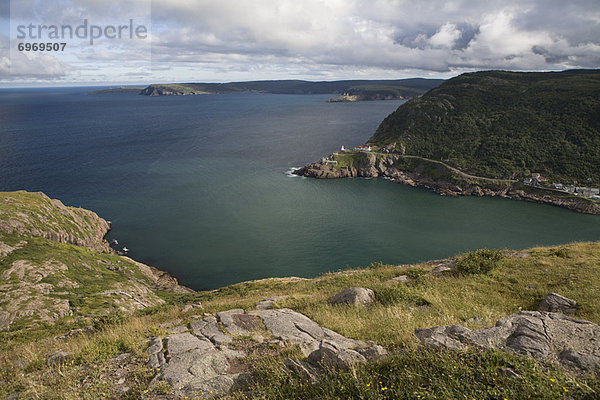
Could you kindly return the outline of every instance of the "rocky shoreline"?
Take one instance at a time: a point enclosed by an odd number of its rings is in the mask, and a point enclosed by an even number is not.
[[[157,306],[165,303],[159,292],[169,292],[177,294],[193,293],[194,291],[178,283],[177,279],[158,269],[119,255],[109,245],[104,237],[110,229],[110,223],[91,211],[81,208],[65,206],[61,201],[51,198],[40,192],[35,193],[20,191],[16,192],[0,192],[0,320],[0,331],[11,329],[15,326],[33,325],[39,323],[50,323],[64,317],[85,318],[91,315],[103,315],[115,310],[130,313],[140,309]]]
[[[350,166],[339,166],[334,160],[334,155],[325,158],[319,162],[312,163],[292,172],[296,175],[320,179],[329,179],[359,177],[371,178],[378,177],[390,179],[396,182],[413,186],[424,187],[442,195],[455,196],[494,196],[558,206],[581,213],[587,214],[600,215],[600,203],[577,197],[559,197],[553,191],[535,187],[537,194],[520,184],[507,185],[491,180],[485,182],[481,181],[461,179],[448,170],[444,171],[440,175],[452,174],[452,181],[438,178],[427,175],[426,168],[418,167],[411,171],[403,169],[397,164],[406,157],[400,154],[377,154],[369,152],[354,153],[355,163]]]

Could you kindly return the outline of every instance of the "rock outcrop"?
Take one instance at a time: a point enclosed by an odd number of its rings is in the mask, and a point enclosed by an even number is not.
[[[284,364],[292,371],[313,384],[317,382],[323,367],[332,368],[347,368],[354,364],[386,355],[386,350],[372,342],[365,342],[347,338],[319,325],[304,315],[288,309],[245,311],[241,309],[233,309],[218,313],[216,317],[209,317],[194,320],[189,324],[176,326],[170,329],[173,332],[164,338],[152,337],[147,351],[149,356],[148,366],[158,371],[157,380],[163,380],[171,386],[175,396],[211,398],[221,396],[246,385],[250,377],[250,368],[249,361],[245,359],[248,350],[272,347],[298,346],[307,360],[286,359]],[[245,351],[236,350],[243,346]]]
[[[265,299],[261,301],[256,304],[256,308],[260,310],[272,309],[274,305],[275,302],[285,299],[289,297],[287,295],[284,295],[280,296],[275,296],[268,298]]]
[[[359,152],[353,154],[353,162],[351,166],[340,166],[334,163],[334,156],[329,156],[322,161],[307,165],[293,172],[297,175],[321,179],[328,179],[358,177],[383,177],[406,185],[424,187],[442,195],[455,196],[462,196],[467,195],[480,196],[503,197],[558,206],[587,214],[600,214],[600,202],[574,196],[558,196],[555,191],[536,188],[535,192],[527,190],[517,185],[508,185],[500,180],[485,178],[480,178],[463,173],[438,161],[422,159],[414,156],[406,156],[396,153],[385,153]],[[424,163],[407,171],[399,161],[404,159],[413,160],[420,160]]]
[[[540,303],[538,307],[538,311],[559,312],[568,315],[572,315],[576,313],[579,307],[576,301],[567,298],[556,293],[549,293]]]
[[[60,366],[64,364],[70,359],[72,358],[72,355],[69,353],[61,350],[54,353],[48,356],[46,360],[46,365],[51,366]]]
[[[140,263],[128,257],[123,257],[136,265],[142,273],[154,283],[154,288],[180,294],[188,293],[192,293],[195,291],[179,284],[178,280],[166,272],[145,264]]]
[[[60,201],[49,199],[44,193],[14,192],[0,192],[0,301],[0,330],[41,322],[51,322],[67,316],[100,315],[116,309],[128,312],[165,303],[157,291],[164,290],[180,293],[188,293],[193,291],[178,284],[177,280],[164,272],[111,252],[104,238],[110,224],[89,210],[64,206]],[[64,245],[58,245],[54,242],[72,245],[69,253]],[[75,246],[86,247],[96,251],[83,251]]]
[[[405,283],[410,281],[410,278],[406,275],[399,275],[401,276],[397,276],[386,281],[384,283],[388,284],[392,284]]]
[[[72,244],[106,252],[110,251],[109,245],[103,238],[110,229],[110,224],[95,213],[85,209],[65,206],[60,200],[52,199],[40,192],[35,193],[22,191],[0,194],[0,231],[12,234],[36,236],[40,236],[53,241]]]
[[[557,363],[566,368],[582,373],[597,372],[600,365],[600,326],[588,321],[574,319],[559,313],[532,311],[525,311],[499,319],[495,327],[478,330],[470,330],[462,326],[440,326],[427,329],[418,329],[414,332],[424,346],[457,350],[464,349],[468,346],[475,346],[487,349],[498,349],[512,353],[534,357],[546,361]]]
[[[374,293],[371,289],[359,287],[355,287],[346,289],[339,293],[331,297],[328,301],[331,305],[342,304],[347,304],[357,306],[366,306],[372,303],[375,299]]]

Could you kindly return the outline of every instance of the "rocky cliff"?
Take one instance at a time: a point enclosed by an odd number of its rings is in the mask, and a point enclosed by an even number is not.
[[[294,174],[309,177],[323,179],[329,179],[355,177],[379,177],[388,178],[400,183],[416,186],[422,186],[444,195],[457,196],[464,195],[487,196],[497,196],[540,203],[555,205],[575,211],[588,214],[600,214],[600,202],[580,197],[572,196],[555,191],[525,186],[515,181],[478,177],[464,173],[441,162],[412,156],[406,156],[395,153],[353,152],[332,155],[319,162],[313,163],[295,171]]]
[[[77,318],[84,315],[100,315],[116,310],[128,312],[165,303],[158,291],[168,291],[176,293],[188,293],[192,291],[179,285],[175,279],[164,272],[113,253],[104,239],[104,235],[110,228],[109,223],[91,211],[79,208],[68,207],[58,200],[51,199],[42,193],[0,192],[0,330],[42,322],[49,322],[65,317]]]
[[[53,241],[91,248],[100,251],[109,251],[109,244],[103,238],[110,229],[110,224],[95,213],[85,209],[65,206],[60,200],[52,199],[40,192],[35,193],[20,191],[8,193],[0,192],[0,231],[4,233],[31,236],[40,236]]]

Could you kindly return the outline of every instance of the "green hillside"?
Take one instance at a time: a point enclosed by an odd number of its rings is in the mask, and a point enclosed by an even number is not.
[[[572,70],[563,72],[531,73],[488,71],[464,74],[449,80],[425,94],[402,105],[382,122],[369,143],[388,147],[404,153],[443,161],[466,172],[487,177],[517,178],[536,171],[553,180],[570,183],[574,180],[589,184],[588,177],[595,186],[600,182],[600,70]]]

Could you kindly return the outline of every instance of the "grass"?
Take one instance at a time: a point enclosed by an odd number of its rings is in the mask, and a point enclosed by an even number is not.
[[[80,208],[59,206],[56,200],[52,200],[41,193],[24,192],[0,192],[0,229],[11,234],[11,226],[20,226],[23,233],[39,235],[43,232],[54,232],[69,236],[81,242],[95,243],[101,247],[102,239],[99,235],[99,219],[90,211]]]
[[[354,167],[357,162],[357,158],[358,152],[348,152],[350,153],[345,153],[339,154],[333,157],[333,159],[338,162],[337,163],[337,164],[333,166],[337,169],[341,169],[341,167],[346,167],[350,168]]]
[[[563,399],[567,397],[578,399],[595,399],[600,391],[600,381],[594,378],[574,379],[556,367],[537,363],[531,360],[496,351],[471,350],[463,352],[446,352],[423,349],[417,352],[404,352],[377,362],[362,364],[345,371],[331,371],[323,377],[318,385],[312,386],[283,368],[273,360],[264,360],[256,369],[254,385],[251,389],[252,399],[290,399],[294,398],[327,399],[483,399]],[[507,368],[517,373],[521,378],[509,377],[506,372]],[[237,399],[249,398],[244,394],[239,393]]]
[[[458,258],[455,273],[462,274],[484,274],[488,273],[493,269],[499,266],[504,257],[500,251],[487,249],[481,249],[474,252],[466,254]]]
[[[50,304],[55,299],[68,300],[71,308],[76,316],[103,314],[119,308],[115,297],[104,293],[108,291],[122,290],[136,294],[141,290],[140,295],[150,304],[157,304],[163,301],[159,295],[149,290],[145,293],[140,287],[152,288],[154,284],[152,280],[143,274],[135,264],[120,256],[68,244],[59,243],[39,237],[0,233],[0,241],[13,246],[20,242],[22,246],[0,259],[0,311],[15,301],[10,297],[12,293],[28,284],[31,290],[29,299],[20,298],[22,307],[42,299]],[[1,274],[11,268],[15,262],[24,261],[33,266],[21,280],[16,272],[4,279]],[[41,318],[34,309],[34,314],[19,324],[19,319],[14,323],[18,326],[25,324],[29,326]],[[37,285],[50,285],[49,289],[40,289],[40,293],[33,288]],[[44,277],[35,276],[41,273]]]
[[[581,307],[577,317],[600,323],[600,243],[575,243],[562,246],[535,248],[519,252],[504,251],[500,262],[487,273],[435,276],[428,272],[437,264],[426,263],[415,266],[394,266],[375,263],[368,268],[329,273],[312,280],[273,279],[236,284],[213,291],[171,296],[168,304],[139,311],[131,315],[59,320],[56,325],[36,326],[25,331],[0,332],[1,398],[18,391],[25,399],[48,398],[102,398],[111,396],[110,364],[113,357],[124,352],[132,353],[131,371],[132,398],[142,398],[165,391],[166,387],[150,384],[155,372],[144,367],[147,357],[144,353],[148,337],[165,333],[160,324],[177,319],[185,320],[197,310],[182,314],[182,304],[201,301],[205,312],[212,313],[238,307],[249,309],[259,300],[276,295],[290,295],[287,299],[278,301],[275,307],[291,307],[328,328],[355,339],[372,340],[387,347],[394,355],[382,361],[368,363],[344,372],[331,372],[315,388],[294,377],[280,365],[285,354],[268,354],[253,358],[254,378],[252,393],[255,398],[323,398],[327,399],[350,398],[379,399],[392,398],[467,399],[517,399],[521,398],[560,399],[570,395],[577,399],[596,398],[600,390],[598,377],[576,378],[555,367],[524,358],[491,351],[443,352],[425,350],[419,346],[413,329],[448,324],[459,324],[475,329],[493,325],[500,318],[523,309],[534,309],[547,292],[556,292],[578,301]],[[375,291],[376,302],[368,308],[328,305],[327,298],[350,286],[369,287]],[[95,334],[74,337],[64,341],[55,341],[52,336],[86,324],[99,328]],[[69,364],[58,369],[44,365],[46,356],[58,350],[65,350],[73,355]],[[511,368],[523,378],[515,380],[502,374],[501,368]],[[406,274],[411,279],[406,283],[386,283],[390,278]],[[238,393],[236,398],[244,398],[245,394]]]

